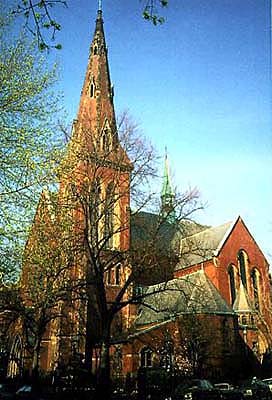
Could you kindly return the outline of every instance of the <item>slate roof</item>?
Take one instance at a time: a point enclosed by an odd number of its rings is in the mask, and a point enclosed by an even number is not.
[[[136,214],[131,214],[131,241],[132,247],[136,247],[149,241],[156,237],[156,243],[160,249],[165,248],[165,250],[178,251],[180,246],[179,244],[182,238],[192,235],[207,228],[208,227],[188,220],[183,220],[178,223],[170,223],[167,221],[162,221],[162,217],[156,214],[142,211]]]
[[[162,239],[165,245],[169,245],[173,238],[175,234],[176,230],[175,225],[170,223],[166,221],[162,221],[162,218],[158,215],[152,213],[144,212],[139,212],[139,213],[131,215],[131,237],[132,245],[136,245],[140,242],[147,242],[154,239],[155,237],[158,239]]]
[[[211,259],[215,254],[216,256],[219,249],[220,249],[233,226],[233,221],[221,225],[216,227],[210,227],[203,230],[185,238],[181,240],[180,244],[180,248],[181,258],[178,264],[175,269],[177,270],[193,265],[198,264],[204,261]]]
[[[146,289],[144,304],[140,306],[138,315],[135,321],[136,326],[156,323],[160,323],[164,321],[174,319],[179,315],[191,313],[206,314],[227,314],[234,315],[232,308],[227,304],[211,281],[208,278],[205,273],[201,270],[181,278],[173,279],[167,282],[156,285],[150,286]]]

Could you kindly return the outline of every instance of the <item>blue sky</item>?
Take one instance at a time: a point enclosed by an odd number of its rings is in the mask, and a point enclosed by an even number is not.
[[[241,216],[270,262],[272,261],[272,217],[270,212],[272,203],[272,141],[271,118],[270,51],[270,0],[170,0],[170,5],[163,13],[167,21],[161,26],[155,27],[141,19],[141,3],[137,0],[103,0],[103,15],[112,82],[115,88],[115,106],[117,115],[126,109],[140,125],[143,132],[162,156],[167,145],[174,184],[182,191],[187,189],[189,185],[198,188],[207,207],[198,217],[199,222],[212,225],[218,225]],[[58,9],[57,18],[62,24],[62,30],[57,39],[62,43],[64,49],[57,53],[61,69],[61,88],[64,94],[64,102],[70,119],[75,118],[87,63],[89,48],[94,29],[98,1],[70,0],[67,9]]]

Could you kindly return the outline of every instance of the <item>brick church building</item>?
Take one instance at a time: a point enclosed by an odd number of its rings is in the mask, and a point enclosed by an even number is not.
[[[13,325],[9,346],[8,375],[13,376],[38,367],[45,372],[53,372],[58,365],[66,366],[78,362],[95,372],[104,360],[110,359],[112,377],[136,376],[140,368],[158,367],[177,370],[181,373],[218,379],[224,376],[232,377],[248,368],[248,374],[259,373],[263,360],[270,351],[272,343],[271,288],[268,262],[241,218],[217,227],[210,227],[176,219],[174,207],[174,196],[166,163],[161,201],[161,213],[157,215],[142,210],[134,214],[131,209],[135,163],[129,156],[129,146],[120,142],[113,102],[114,94],[110,79],[107,48],[104,33],[102,11],[98,11],[77,117],[73,124],[71,139],[59,172],[59,191],[53,194],[46,190],[42,193],[26,248],[20,284],[21,295],[28,313],[25,319],[19,317]]]

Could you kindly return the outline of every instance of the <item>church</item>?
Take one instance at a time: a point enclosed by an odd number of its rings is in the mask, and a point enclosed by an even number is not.
[[[241,217],[217,227],[203,226],[178,213],[179,206],[171,185],[166,157],[160,208],[157,213],[145,211],[142,193],[137,187],[145,178],[143,150],[126,129],[121,137],[117,126],[101,8],[97,15],[77,117],[73,124],[71,138],[59,172],[59,188],[57,193],[43,190],[26,247],[20,283],[20,292],[27,312],[6,329],[10,335],[7,374],[12,377],[23,374],[24,370],[52,373],[56,368],[81,364],[94,374],[103,365],[109,362],[112,379],[134,378],[144,369],[160,368],[185,375],[205,377],[215,380],[222,378],[234,379],[237,374],[260,374],[264,359],[270,353],[272,344],[271,287],[268,262]],[[132,198],[139,200],[132,204]]]

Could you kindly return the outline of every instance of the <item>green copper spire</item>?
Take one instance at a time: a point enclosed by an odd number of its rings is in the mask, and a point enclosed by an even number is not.
[[[170,173],[167,154],[167,149],[165,149],[165,156],[164,169],[163,182],[161,194],[161,207],[162,217],[166,219],[167,221],[171,223],[175,222],[176,217],[175,212],[174,205],[175,195],[171,184]]]
[[[169,166],[167,154],[167,149],[165,149],[165,157],[164,168],[163,183],[161,195],[163,197],[168,196],[172,196],[174,195],[171,184]]]

